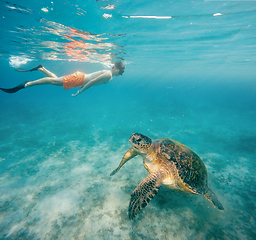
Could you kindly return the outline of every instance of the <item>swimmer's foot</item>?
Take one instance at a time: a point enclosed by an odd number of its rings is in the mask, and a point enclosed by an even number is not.
[[[30,82],[28,81],[24,81],[26,82],[22,83],[17,86],[13,88],[6,89],[4,88],[0,88],[0,90],[1,90],[7,93],[14,93],[24,88],[25,88],[26,83]]]
[[[43,68],[43,65],[41,64],[36,67],[29,70],[24,69],[20,68],[14,70],[21,72],[29,72],[36,71],[40,68]]]

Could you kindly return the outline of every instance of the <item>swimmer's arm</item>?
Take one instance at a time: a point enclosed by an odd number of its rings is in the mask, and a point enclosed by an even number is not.
[[[98,83],[100,84],[101,81],[105,79],[110,79],[108,80],[109,82],[112,78],[112,75],[109,73],[104,73],[102,74],[96,78],[90,81],[86,84],[79,90],[75,93],[77,94],[72,94],[72,96],[76,96],[81,93],[85,90],[89,88]]]

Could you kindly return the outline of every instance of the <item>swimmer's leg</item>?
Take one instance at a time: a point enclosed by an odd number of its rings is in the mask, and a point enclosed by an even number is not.
[[[63,86],[63,77],[44,77],[46,78],[42,78],[34,81],[29,81],[25,84],[25,88],[30,87],[37,85],[44,85],[49,84],[59,86]]]
[[[56,75],[45,68],[41,65],[40,69],[39,67],[38,70],[39,71],[43,73],[47,76],[53,78],[58,78]]]
[[[33,81],[27,81],[13,88],[6,89],[4,88],[0,88],[0,90],[1,90],[7,93],[14,93],[20,90],[25,88],[34,86],[38,85],[42,85],[49,84],[59,86],[63,86],[63,77],[56,78],[50,77],[47,77]]]
[[[17,86],[13,88],[6,89],[4,88],[0,88],[0,90],[1,90],[7,93],[14,93],[24,88],[25,88],[26,83],[30,82],[28,81],[23,82],[25,83],[20,84]]]

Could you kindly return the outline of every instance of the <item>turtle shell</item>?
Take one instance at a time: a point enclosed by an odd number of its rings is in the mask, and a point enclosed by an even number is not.
[[[159,154],[164,157],[167,161],[171,163],[170,165],[175,164],[177,171],[181,181],[192,191],[199,194],[203,194],[208,190],[207,183],[207,171],[205,166],[203,162],[199,156],[194,152],[186,146],[174,140],[170,139],[158,139],[154,141],[159,151]]]

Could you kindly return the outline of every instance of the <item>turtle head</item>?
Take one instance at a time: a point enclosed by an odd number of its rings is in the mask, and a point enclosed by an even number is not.
[[[152,140],[148,137],[142,134],[138,133],[133,133],[129,140],[133,148],[134,149],[139,152],[142,153],[147,153],[147,151],[151,145],[152,144]]]

